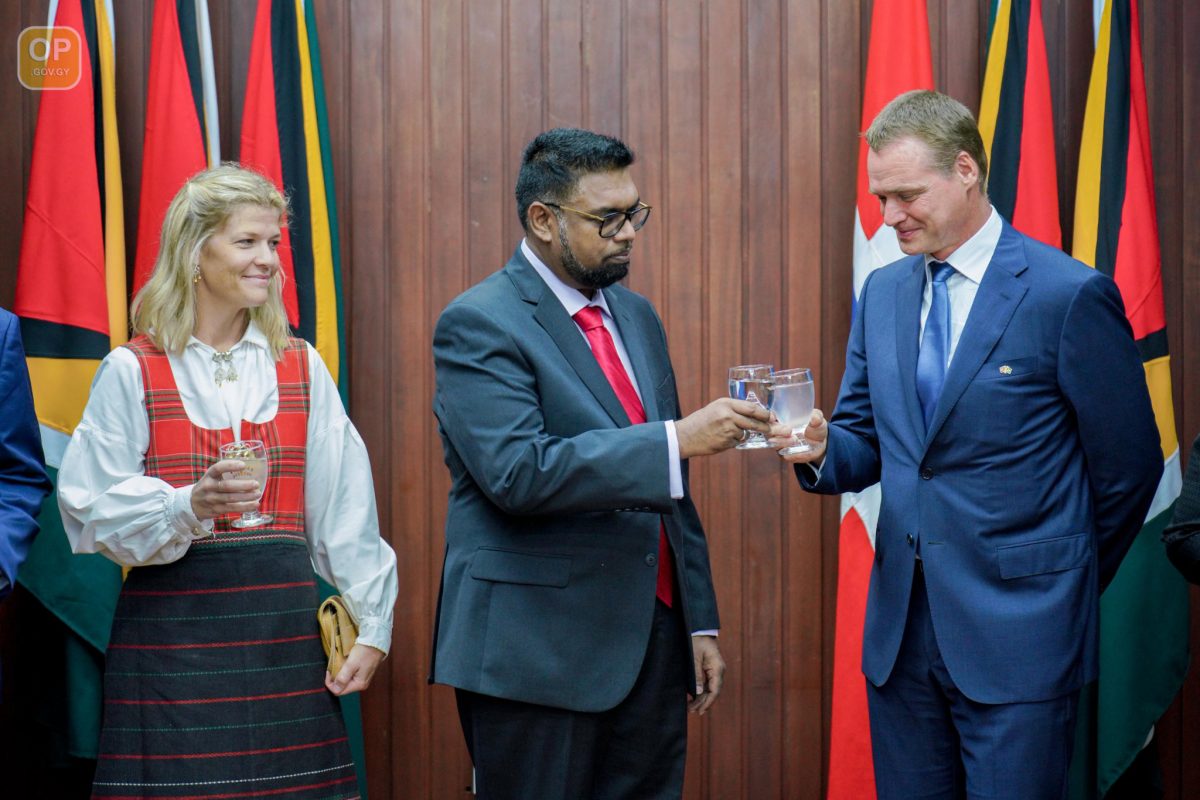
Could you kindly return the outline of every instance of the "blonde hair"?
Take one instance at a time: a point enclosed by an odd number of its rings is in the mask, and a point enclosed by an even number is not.
[[[964,105],[946,95],[929,90],[913,90],[898,95],[879,112],[863,135],[871,149],[878,152],[889,143],[905,137],[913,137],[926,144],[931,151],[933,166],[946,175],[950,174],[960,152],[966,152],[978,165],[980,174],[978,184],[981,192],[986,195],[987,189],[988,161],[986,151],[974,117]]]
[[[158,255],[151,276],[133,300],[131,307],[132,328],[135,334],[145,334],[162,350],[174,354],[182,353],[196,325],[196,292],[193,280],[202,248],[212,235],[220,230],[239,207],[250,206],[279,211],[281,227],[286,223],[287,201],[268,178],[234,163],[226,163],[197,173],[190,178],[171,201],[163,221]],[[267,303],[248,310],[248,316],[264,334],[276,359],[280,358],[286,346],[289,330],[282,298],[283,272],[279,271],[269,285]]]

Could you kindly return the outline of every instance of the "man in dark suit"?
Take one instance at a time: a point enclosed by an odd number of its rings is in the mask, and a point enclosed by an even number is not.
[[[1161,474],[1162,456],[1140,357],[1114,281],[1059,252],[1016,232],[991,206],[986,195],[986,155],[972,115],[960,103],[932,91],[902,94],[883,109],[867,131],[869,185],[907,257],[873,273],[864,284],[850,338],[843,384],[831,419],[816,411],[805,432],[813,451],[792,458],[803,488],[822,493],[856,492],[880,480],[883,494],[862,644],[879,798],[926,797],[1060,798],[1065,796],[1079,690],[1098,675],[1098,599],[1143,523]]]
[[[434,407],[452,480],[431,680],[455,687],[464,734],[475,765],[479,796],[486,798],[624,798],[640,800],[681,796],[688,709],[703,714],[719,693],[725,668],[714,638],[719,624],[705,537],[688,489],[687,458],[727,450],[751,430],[768,431],[767,413],[754,403],[723,398],[682,419],[663,325],[648,300],[616,284],[626,274],[636,233],[650,216],[630,173],[633,155],[621,141],[587,131],[557,128],[537,136],[525,149],[516,189],[517,207],[526,236],[507,265],[456,299],[441,314],[433,340],[437,383]]]
[[[0,600],[8,595],[15,584],[18,568],[25,558],[38,528],[37,518],[44,498],[51,488],[44,466],[38,423],[35,413],[18,318],[6,310],[0,309],[0,447]]]

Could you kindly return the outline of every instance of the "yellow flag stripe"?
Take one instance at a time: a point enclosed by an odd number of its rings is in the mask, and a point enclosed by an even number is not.
[[[1008,44],[1011,9],[1011,0],[1001,0],[999,5],[991,32],[979,114],[979,128],[990,164],[992,159],[992,149],[995,133]]]
[[[1099,219],[1100,187],[1109,58],[1111,43],[1111,24],[1112,2],[1108,0],[1104,6],[1091,74],[1080,149],[1080,166],[1077,184],[1073,248],[1072,256],[1090,266],[1095,267]]]
[[[1144,362],[1146,378],[1159,432],[1164,459],[1177,449],[1178,445],[1174,418],[1169,356],[1164,356]]]
[[[39,422],[45,426],[69,436],[78,424],[87,401],[92,380],[100,363],[99,359],[71,359],[28,357],[27,361]]]
[[[311,215],[316,347],[336,383],[339,376],[339,355],[336,290],[324,171],[322,163],[313,84],[313,77],[303,0],[296,0],[297,35],[301,68],[301,86]]]
[[[102,116],[104,151],[103,171],[105,183],[105,228],[104,237],[106,289],[110,341],[112,348],[122,344],[128,339],[128,308],[126,296],[126,269],[125,262],[123,198],[116,113],[113,38],[105,0],[94,0],[96,20],[102,101]]]

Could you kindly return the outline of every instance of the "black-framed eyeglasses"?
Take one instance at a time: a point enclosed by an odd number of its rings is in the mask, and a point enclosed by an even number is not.
[[[567,206],[544,201],[545,206],[566,210],[599,223],[599,235],[603,238],[612,238],[618,234],[628,220],[635,232],[640,230],[648,220],[652,207],[640,202],[636,207],[628,211],[617,211],[601,216]]]

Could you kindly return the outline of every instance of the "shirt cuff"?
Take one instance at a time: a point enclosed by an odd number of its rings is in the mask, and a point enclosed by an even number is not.
[[[359,624],[359,631],[355,643],[373,647],[381,651],[386,655],[389,651],[391,639],[391,629],[385,620],[378,619],[364,619]]]
[[[669,486],[671,498],[677,500],[684,498],[681,463],[676,429],[674,420],[665,420],[668,448]]]
[[[815,485],[820,480],[821,474],[825,459],[823,455],[819,462],[798,464],[797,466],[805,471],[810,483]]]
[[[691,634],[693,637],[698,636],[708,636],[717,637],[720,631],[716,630],[701,630],[699,631],[695,631]]]
[[[215,523],[213,519],[201,521],[193,513],[191,503],[193,484],[175,489],[171,496],[168,511],[169,522],[176,532],[187,536],[194,540],[212,535]]]

